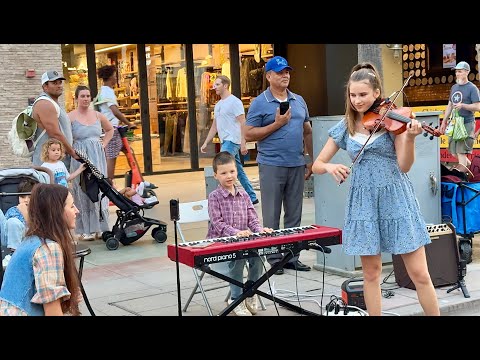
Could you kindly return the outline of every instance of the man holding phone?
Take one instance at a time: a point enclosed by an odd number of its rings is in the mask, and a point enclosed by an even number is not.
[[[288,228],[300,226],[302,213],[304,181],[311,176],[312,163],[306,164],[305,154],[313,155],[312,132],[307,105],[303,97],[288,90],[291,68],[288,64],[286,59],[280,56],[275,56],[267,62],[265,66],[266,78],[269,83],[269,87],[252,101],[247,116],[244,134],[246,141],[257,141],[260,187],[262,199],[262,214],[264,227],[279,229],[282,204],[284,211],[284,221],[283,228]],[[308,271],[312,269],[298,260],[298,253],[283,267],[300,271]],[[267,255],[267,260],[272,266],[281,260],[282,254]],[[280,269],[275,273],[279,275],[284,273],[284,269]]]

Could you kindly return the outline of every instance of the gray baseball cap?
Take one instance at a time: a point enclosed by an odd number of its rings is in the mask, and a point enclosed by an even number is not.
[[[460,61],[452,70],[463,70],[470,71],[470,67],[468,63],[464,61]]]
[[[59,79],[63,80],[67,80],[62,76],[64,75],[59,73],[55,70],[50,70],[42,74],[41,81],[41,83],[42,85],[49,81],[54,81]]]

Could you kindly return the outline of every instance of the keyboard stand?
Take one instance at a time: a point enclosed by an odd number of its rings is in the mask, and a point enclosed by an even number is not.
[[[206,273],[233,284],[242,287],[244,290],[241,296],[236,299],[228,306],[217,315],[219,316],[227,316],[234,308],[248,297],[252,297],[256,294],[272,301],[286,308],[304,315],[319,316],[322,314],[315,313],[278,298],[257,289],[270,278],[278,269],[283,267],[294,256],[292,252],[287,252],[280,261],[275,264],[255,282],[250,281],[244,282],[246,283],[239,282],[225,275],[211,269],[211,267],[207,265],[203,265],[198,268]]]

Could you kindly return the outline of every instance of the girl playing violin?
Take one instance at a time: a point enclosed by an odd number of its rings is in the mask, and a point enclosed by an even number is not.
[[[351,174],[351,185],[348,193],[342,238],[343,250],[347,255],[360,255],[364,277],[364,298],[369,315],[377,316],[381,315],[381,288],[380,284],[382,268],[381,252],[401,255],[408,273],[416,287],[419,301],[426,315],[440,315],[436,293],[428,271],[424,245],[431,242],[412,184],[407,175],[414,161],[416,136],[422,133],[422,125],[413,118],[403,133],[396,135],[382,128],[373,134],[358,159],[352,172],[347,166],[330,162],[339,149],[345,149],[353,160],[371,133],[363,126],[362,119],[365,114],[378,104],[382,94],[381,80],[374,66],[368,62],[353,66],[346,88],[346,117],[329,130],[329,138],[312,166],[315,174],[330,173],[338,183],[345,181]]]

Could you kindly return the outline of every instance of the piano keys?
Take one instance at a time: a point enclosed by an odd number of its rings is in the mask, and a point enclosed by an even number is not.
[[[297,253],[301,251],[321,246],[328,246],[341,244],[341,229],[317,225],[304,226],[275,230],[271,233],[255,233],[247,237],[225,237],[213,239],[207,239],[178,244],[178,257],[179,262],[191,267],[200,267],[211,264],[220,262],[243,259],[255,256],[289,252]],[[174,244],[168,244],[167,249],[169,258],[173,261],[176,261],[176,251]]]

